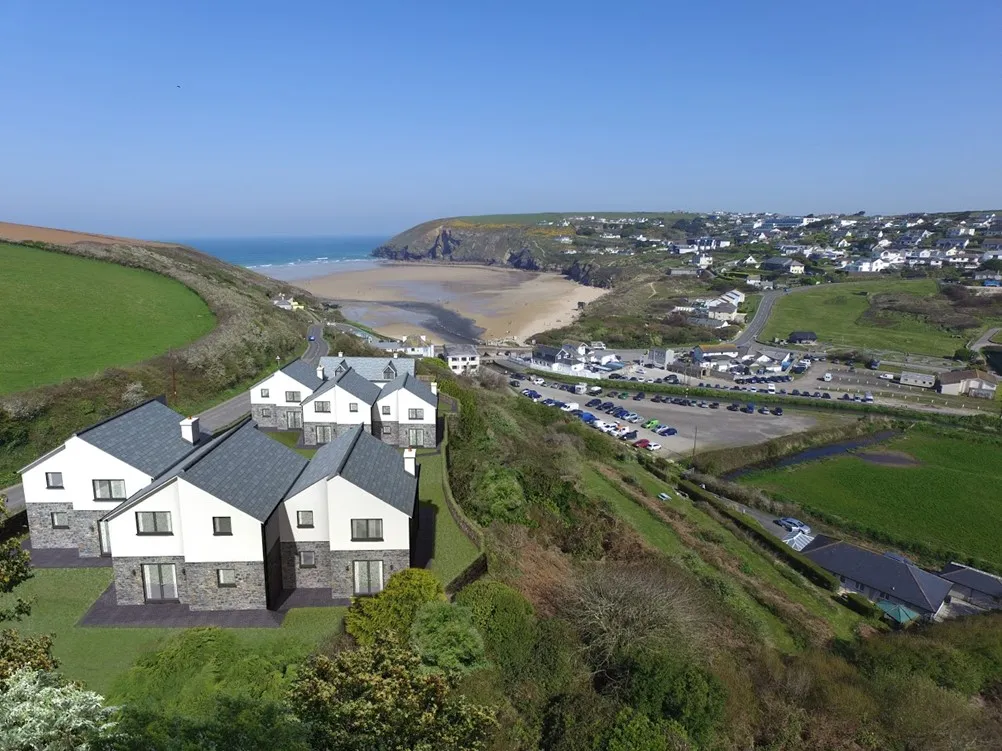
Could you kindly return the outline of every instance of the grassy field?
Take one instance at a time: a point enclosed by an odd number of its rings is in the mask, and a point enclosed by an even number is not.
[[[211,331],[216,319],[200,297],[180,283],[154,273],[95,260],[19,246],[0,244],[0,277],[3,281],[4,297],[0,315],[0,393],[10,393],[71,378],[90,376],[112,366],[122,366],[144,360],[185,344]]]
[[[286,431],[282,432],[276,431],[266,431],[266,435],[279,442],[293,449],[308,459],[312,458],[316,453],[317,449],[313,448],[297,448],[296,446],[301,436],[301,431]]]
[[[437,575],[445,586],[472,562],[480,554],[476,547],[458,526],[445,501],[443,481],[444,460],[442,454],[425,454],[418,457],[420,466],[420,478],[419,499],[422,504],[431,507],[434,511],[434,537],[431,560],[427,563],[427,568]]]
[[[879,281],[839,284],[835,286],[822,286],[807,292],[799,292],[782,297],[775,304],[761,338],[764,342],[776,338],[785,339],[792,331],[807,330],[816,332],[821,341],[841,347],[894,351],[939,356],[951,356],[957,348],[964,346],[966,339],[917,318],[903,314],[892,314],[894,322],[889,326],[878,326],[870,324],[860,318],[869,308],[868,295],[883,293],[903,293],[922,297],[937,294],[936,281],[888,279]]]
[[[870,463],[854,455],[801,464],[790,468],[759,471],[742,477],[740,482],[759,487],[793,500],[809,511],[816,510],[837,516],[862,528],[905,541],[912,541],[945,551],[956,551],[1002,567],[1002,458],[1002,446],[920,433],[915,433],[868,450],[904,452],[919,463],[914,466],[889,466]]]
[[[117,677],[131,666],[141,654],[157,649],[165,637],[177,633],[179,629],[133,628],[84,628],[75,625],[112,580],[111,568],[93,569],[37,569],[33,578],[17,589],[17,595],[33,600],[33,614],[16,626],[22,633],[51,634],[54,638],[54,654],[60,662],[60,670],[69,678],[81,681],[90,689],[108,694]],[[283,643],[301,651],[304,657],[325,637],[339,632],[345,607],[297,609],[290,612],[279,629],[234,629],[235,634],[250,647],[263,647]],[[5,603],[0,596],[0,607]]]

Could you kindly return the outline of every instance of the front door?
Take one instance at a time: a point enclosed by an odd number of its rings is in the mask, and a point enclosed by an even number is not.
[[[100,554],[103,556],[111,556],[110,538],[108,525],[108,521],[100,521],[98,525],[98,529],[100,549]]]
[[[287,417],[287,426],[290,430],[302,428],[302,413],[298,411],[290,411],[286,413]]]
[[[178,599],[175,564],[145,564],[142,566],[145,596],[147,602],[173,601]]]
[[[408,446],[417,447],[423,447],[424,443],[424,430],[420,428],[408,428]]]
[[[365,560],[361,561],[354,561],[354,595],[376,595],[383,589],[382,570],[382,560]]]

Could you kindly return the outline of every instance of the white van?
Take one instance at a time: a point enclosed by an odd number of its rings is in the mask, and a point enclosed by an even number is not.
[[[828,372],[825,372],[823,376],[823,381],[827,382],[831,382],[832,380],[832,373]]]
[[[533,377],[532,376],[531,381],[534,385],[543,385],[544,383],[544,379],[540,377]]]

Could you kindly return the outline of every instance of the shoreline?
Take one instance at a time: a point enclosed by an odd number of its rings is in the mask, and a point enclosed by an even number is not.
[[[424,334],[436,343],[512,340],[522,342],[544,331],[568,325],[579,316],[579,303],[588,304],[610,291],[580,284],[553,272],[531,271],[481,264],[373,259],[375,265],[368,268],[338,269],[325,275],[297,279],[291,282],[319,298],[338,303],[347,317],[390,336],[402,336],[409,333]]]

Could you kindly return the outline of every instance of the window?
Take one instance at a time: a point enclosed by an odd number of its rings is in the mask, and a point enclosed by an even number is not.
[[[260,391],[260,397],[263,398],[269,398],[270,396],[270,389],[265,388],[261,388]]]
[[[352,541],[382,541],[383,537],[381,519],[351,519]]]
[[[236,587],[235,569],[217,569],[217,585],[220,587]]]
[[[152,602],[174,601],[178,599],[176,572],[175,564],[143,564],[142,568],[144,587],[145,600]]]
[[[213,534],[216,536],[228,536],[232,535],[232,530],[231,517],[213,517]]]
[[[389,365],[384,371],[383,375],[385,380],[393,380],[396,375],[395,370]]]
[[[260,414],[262,418],[270,418],[272,415],[272,410],[269,408],[260,408]]]
[[[124,500],[126,496],[125,484],[124,480],[92,480],[94,496],[94,500]]]
[[[328,413],[331,411],[330,406],[330,401],[315,401],[314,406],[315,412],[320,413]]]
[[[317,443],[328,443],[333,440],[334,434],[333,426],[329,425],[316,425],[316,439]]]
[[[286,391],[285,394],[285,401],[289,402],[300,403],[300,391]]]
[[[137,528],[137,532],[141,535],[168,535],[172,534],[170,512],[136,512]]]
[[[304,551],[299,552],[300,568],[316,568],[315,551]]]
[[[384,425],[383,427],[382,425],[382,435],[385,436],[389,436],[393,434],[393,430],[391,426]]]
[[[389,405],[385,405],[381,407],[381,414],[387,416],[391,415],[391,408]]]
[[[377,560],[375,561],[354,561],[354,593],[357,595],[372,595],[376,594],[382,590],[382,561]]]
[[[424,420],[423,416],[424,410],[420,408],[416,409],[408,409],[408,420]]]
[[[349,412],[356,413],[358,412],[358,403],[356,402],[352,402],[350,403],[349,404]]]
[[[420,428],[408,428],[408,446],[415,447],[423,447],[425,442],[424,435],[424,430]]]
[[[51,512],[51,525],[53,529],[69,529],[68,513],[64,511],[59,512]]]
[[[310,510],[302,510],[297,512],[297,528],[314,528],[314,512]]]
[[[346,372],[346,367],[342,364],[341,364],[336,367],[335,372],[335,376],[338,376]]]
[[[45,474],[46,482],[46,487],[50,489],[63,489],[63,478],[61,472],[49,472]]]

